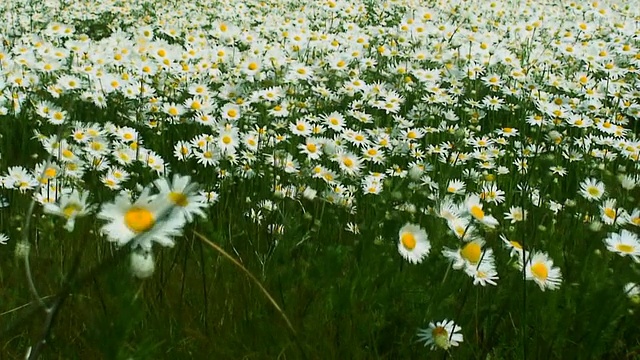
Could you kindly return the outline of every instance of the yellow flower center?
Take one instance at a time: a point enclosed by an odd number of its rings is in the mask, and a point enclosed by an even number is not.
[[[460,250],[460,255],[471,264],[477,264],[479,261],[482,253],[481,246],[475,242],[471,242],[466,245]]]
[[[624,253],[633,253],[635,249],[634,246],[626,244],[617,244],[616,247],[617,250]]]
[[[227,115],[231,118],[235,118],[237,115],[237,111],[235,109],[231,109],[227,111]]]
[[[153,227],[155,223],[154,216],[152,212],[145,208],[139,207],[133,207],[125,212],[124,217],[124,223],[132,232],[136,233],[141,233],[147,231]]]
[[[522,246],[519,242],[515,241],[509,241],[509,242],[513,248],[515,248],[519,250],[522,250]]]
[[[595,187],[591,187],[587,189],[587,192],[592,196],[596,197],[600,195],[600,190]]]
[[[306,145],[307,150],[312,153],[315,153],[317,150],[317,146],[315,144],[311,143],[310,143]]]
[[[62,210],[63,213],[65,218],[69,219],[82,209],[83,208],[79,205],[81,204],[73,203],[68,203]]]
[[[232,141],[231,137],[227,135],[226,135],[222,137],[222,142],[227,145],[231,143]]]
[[[531,267],[531,271],[536,278],[540,280],[544,281],[547,279],[548,275],[548,269],[546,265],[544,263],[540,262],[535,262]]]
[[[55,168],[50,167],[45,170],[44,174],[46,178],[52,178],[56,176],[57,172]]]
[[[473,205],[470,210],[471,215],[475,218],[479,220],[481,220],[484,218],[485,214],[481,207],[478,205]]]
[[[346,167],[351,168],[354,164],[353,160],[349,158],[345,158],[344,160],[343,158],[343,163]]]
[[[413,233],[409,232],[406,232],[401,235],[401,239],[400,239],[403,246],[408,250],[413,250],[416,246],[417,242],[416,238]]]
[[[445,328],[441,326],[438,326],[432,330],[432,336],[434,340],[434,343],[439,347],[444,349],[448,349],[450,347],[449,340],[449,335]]]
[[[616,217],[616,211],[614,209],[610,208],[605,208],[603,212],[606,217],[613,219]]]
[[[174,191],[170,192],[168,196],[171,202],[178,206],[182,207],[186,207],[189,204],[187,196],[183,193],[179,192],[172,192]]]

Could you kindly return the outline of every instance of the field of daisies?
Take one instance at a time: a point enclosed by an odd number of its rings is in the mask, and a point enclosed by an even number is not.
[[[5,0],[0,7],[0,359],[161,359],[166,358],[259,359],[628,359],[640,357],[640,5],[639,1],[393,0],[306,1],[298,0],[103,0]]]

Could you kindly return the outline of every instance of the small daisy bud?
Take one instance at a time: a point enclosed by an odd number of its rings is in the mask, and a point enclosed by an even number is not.
[[[589,225],[589,229],[592,231],[596,232],[602,229],[602,223],[599,221],[594,221]]]
[[[153,256],[151,252],[136,252],[131,253],[130,261],[132,274],[138,278],[142,279],[150,277],[154,272],[155,268],[155,264]]]
[[[18,243],[17,244],[15,248],[15,256],[20,259],[25,258],[29,255],[30,249],[30,245],[28,242],[22,241]]]

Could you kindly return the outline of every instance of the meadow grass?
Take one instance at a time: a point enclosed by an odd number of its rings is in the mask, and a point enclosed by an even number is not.
[[[209,1],[52,1],[9,0],[0,4],[0,203],[0,358],[119,359],[446,359],[616,359],[640,357],[640,240],[637,235],[640,224],[640,89],[637,76],[640,65],[640,4],[635,1],[554,2],[536,1]]]

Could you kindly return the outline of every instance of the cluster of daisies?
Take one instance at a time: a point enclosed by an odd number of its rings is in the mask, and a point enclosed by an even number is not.
[[[441,256],[470,277],[475,286],[497,285],[499,279],[494,250],[486,245],[486,231],[497,231],[520,272],[544,291],[560,288],[563,274],[550,252],[513,239],[532,210],[560,220],[564,215],[580,219],[595,233],[604,232],[604,249],[640,262],[640,208],[632,197],[640,183],[640,141],[636,132],[640,111],[637,76],[640,65],[639,10],[623,1],[560,4],[504,1],[420,1],[416,0],[362,1],[219,1],[207,8],[195,3],[156,2],[153,14],[139,1],[107,1],[77,5],[45,0],[46,11],[31,11],[26,0],[0,3],[3,21],[0,50],[0,117],[16,120],[30,130],[48,160],[25,164],[10,164],[11,154],[3,154],[0,169],[0,187],[33,196],[46,213],[63,217],[66,229],[73,232],[76,218],[97,212],[106,239],[121,246],[132,244],[137,274],[149,276],[152,271],[152,242],[170,247],[185,225],[218,200],[220,183],[258,182],[264,187],[252,195],[247,217],[272,233],[287,234],[284,224],[263,221],[283,200],[303,204],[320,201],[345,210],[357,220],[358,208],[391,199],[395,211],[437,217],[448,230],[449,245],[441,249]],[[421,263],[432,249],[426,229],[410,222],[399,230],[398,250],[410,263]],[[460,327],[447,320],[432,325],[419,336],[428,344],[442,348],[461,343]],[[90,192],[107,191],[115,201],[90,205]],[[177,167],[191,170],[201,185],[198,189],[189,176],[171,177]],[[346,229],[358,235],[361,223],[349,222]],[[578,179],[572,191],[569,178]]]
[[[140,278],[152,276],[155,266],[152,249],[154,243],[164,247],[173,247],[174,238],[181,235],[183,227],[194,220],[196,216],[205,217],[204,209],[208,206],[209,202],[206,196],[198,192],[198,184],[191,181],[189,176],[174,175],[172,180],[162,177],[153,182],[153,186],[140,189],[139,195],[134,199],[131,192],[123,191],[118,194],[113,202],[102,203],[96,217],[107,222],[100,229],[100,233],[109,241],[120,247],[131,246],[131,268],[134,275]],[[43,203],[44,213],[62,217],[65,222],[64,228],[70,232],[74,230],[76,219],[94,213],[96,206],[88,201],[89,191],[82,192],[74,189],[70,192],[61,193],[56,201]]]

